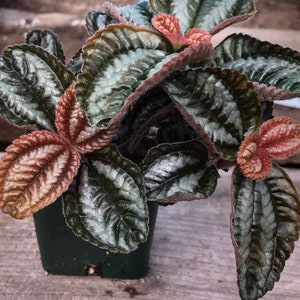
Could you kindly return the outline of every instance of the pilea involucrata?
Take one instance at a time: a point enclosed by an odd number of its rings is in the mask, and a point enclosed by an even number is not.
[[[211,37],[229,25],[248,19],[256,13],[254,3],[249,0],[235,0],[225,1],[145,0],[133,5],[118,7],[106,1],[102,11],[94,10],[87,14],[86,23],[90,36],[79,52],[67,64],[58,37],[49,30],[36,30],[27,34],[26,43],[7,47],[0,59],[0,113],[16,125],[34,125],[36,130],[15,140],[6,150],[0,165],[0,209],[15,218],[22,219],[36,212],[62,196],[66,221],[76,235],[91,243],[114,252],[129,253],[148,238],[148,214],[147,201],[155,201],[163,205],[184,201],[209,198],[217,186],[219,166],[230,163],[233,167],[231,232],[237,261],[238,285],[241,299],[250,300],[258,299],[274,287],[299,235],[300,202],[298,193],[289,177],[274,160],[284,159],[300,150],[300,125],[286,117],[272,118],[272,101],[292,98],[300,94],[300,53],[244,34],[231,34],[218,45],[213,45]]]

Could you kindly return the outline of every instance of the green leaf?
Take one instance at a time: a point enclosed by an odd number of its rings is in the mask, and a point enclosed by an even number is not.
[[[258,180],[254,181],[243,176],[239,168],[237,166],[233,173],[233,189],[232,236],[235,248],[237,262],[238,282],[241,298],[245,300],[255,300],[263,296],[265,293],[273,288],[274,282],[279,280],[280,274],[284,267],[286,261],[290,256],[294,247],[294,242],[299,238],[298,227],[300,219],[300,203],[299,196],[296,189],[288,175],[278,165],[273,165],[273,169],[270,175],[263,180]]]
[[[82,65],[82,59],[81,57],[82,51],[81,47],[73,56],[69,61],[67,65],[67,68],[77,76],[81,71]]]
[[[300,208],[300,201],[298,192],[292,181],[286,172],[275,164],[271,173],[264,181],[268,187],[272,194],[272,199],[276,208],[276,216],[278,223],[277,229],[276,244],[277,244],[273,268],[269,276],[267,287],[269,291],[273,288],[274,282],[279,280],[280,274],[285,266],[285,262],[290,256],[294,248],[294,242],[298,240],[299,236]]]
[[[151,21],[153,15],[150,9],[149,4],[147,0],[143,0],[133,5],[128,5],[119,7],[108,1],[105,1],[102,6],[104,13],[90,12],[87,20],[88,28],[92,28],[98,27],[98,29],[102,29],[106,27],[111,24],[119,23],[137,26],[146,28],[153,29]]]
[[[119,8],[120,13],[133,25],[137,26],[144,27],[151,29],[153,29],[153,27],[151,21],[153,14],[151,13],[148,1],[139,1],[137,4],[124,6]]]
[[[252,1],[248,0],[230,0],[226,1],[212,0],[193,0],[188,3],[186,1],[178,0],[150,0],[150,5],[154,12],[157,14],[161,13],[170,14],[178,18],[180,22],[181,28],[183,35],[189,28],[200,28],[204,30],[209,31],[219,24],[232,18],[244,15],[253,14],[255,10]]]
[[[255,81],[270,86],[274,86],[279,89],[283,89],[295,93],[300,92],[300,53],[291,49],[282,47],[278,45],[274,45],[268,42],[263,42],[247,35],[239,34],[232,34],[217,46],[214,53],[212,62],[219,67],[237,70],[247,75],[251,81]]]
[[[76,93],[76,97],[81,106],[87,113],[92,124],[100,127],[104,127],[112,125],[118,125],[137,100],[149,90],[160,83],[174,71],[185,68],[189,63],[206,59],[211,57],[213,49],[211,43],[202,43],[188,47],[178,53],[172,53],[173,49],[169,41],[158,33],[154,31],[129,25],[122,25],[112,25],[98,32],[88,40],[82,55],[84,61],[82,71],[79,76],[79,80],[75,87]]]
[[[174,99],[177,107],[188,122],[203,136],[211,140],[214,144],[215,150],[227,159],[234,160],[240,144],[246,135],[256,130],[261,125],[261,107],[253,86],[248,80],[246,76],[235,71],[217,68],[202,69],[190,70],[185,72],[177,73],[169,80],[164,82],[164,86],[170,97]]]
[[[26,34],[26,43],[29,44],[33,44],[39,46],[48,52],[54,55],[55,56],[63,63],[65,62],[65,56],[63,51],[62,48],[60,40],[57,34],[56,34],[51,30],[32,30]]]
[[[91,37],[84,48],[82,73],[79,76],[79,82],[75,85],[76,97],[82,107],[87,113],[92,124],[101,127],[105,127],[110,121],[120,110],[128,96],[148,78],[152,76],[154,72],[160,69],[163,63],[167,61],[176,54],[167,55],[171,48],[169,42],[162,37],[157,32],[125,25],[112,25],[105,29],[97,32],[95,36]]]
[[[87,156],[87,161],[82,166],[78,178],[76,194],[70,194],[63,198],[65,216],[68,224],[76,234],[80,236],[87,241],[102,248],[106,248],[113,252],[120,252],[127,253],[137,248],[138,244],[146,241],[148,233],[148,211],[145,194],[143,178],[138,167],[131,162],[120,156],[115,146],[109,145]]]
[[[23,44],[21,45],[16,45],[6,48],[3,53],[4,56],[0,58],[0,113],[5,115],[10,121],[18,125],[24,125],[31,124],[51,131],[55,131],[55,109],[60,97],[66,88],[71,84],[74,79],[74,75],[52,55],[38,46]]]
[[[208,153],[206,148],[198,141],[190,141],[186,142],[169,144],[162,144],[157,147],[152,148],[142,163],[142,169],[145,179],[148,199],[152,201],[157,201],[161,204],[172,204],[179,201],[193,200],[207,198],[214,192],[217,182],[218,177],[218,172],[208,159]]]
[[[86,22],[86,27],[90,35],[96,34],[95,33],[95,32],[106,27],[108,22],[108,16],[105,14],[97,10],[91,10],[93,11],[89,11],[87,15],[85,20]]]

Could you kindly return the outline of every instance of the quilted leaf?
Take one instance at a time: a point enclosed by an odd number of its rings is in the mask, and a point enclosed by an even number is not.
[[[3,57],[0,58],[0,113],[5,115],[10,121],[18,125],[26,125],[31,124],[43,129],[47,129],[51,131],[55,131],[55,109],[61,95],[74,79],[74,75],[52,55],[38,46],[23,44],[21,45],[16,45],[6,48],[3,52]]]
[[[151,149],[149,153],[142,163],[142,168],[145,180],[148,199],[152,201],[157,201],[161,204],[169,204],[181,201],[200,199],[207,198],[214,192],[217,182],[218,177],[218,172],[208,159],[208,154],[207,150],[200,142],[194,141],[169,144],[163,144]]]
[[[82,165],[78,177],[77,187],[75,195],[64,197],[64,212],[68,225],[72,228],[73,232],[89,242],[102,248],[106,248],[113,252],[120,252],[127,253],[137,248],[138,244],[143,242],[147,239],[148,231],[148,211],[145,194],[143,178],[138,167],[133,163],[122,157],[113,145],[107,145],[100,150],[92,153],[87,156],[87,162]]]
[[[158,34],[151,30],[137,28],[127,25],[112,25],[98,32],[94,36],[90,38],[84,48],[82,73],[79,76],[79,82],[75,85],[76,97],[82,107],[86,112],[92,124],[101,127],[105,127],[110,121],[120,110],[128,96],[148,77],[148,73],[159,63],[164,61],[170,47],[167,41]]]
[[[266,151],[262,148],[260,144],[261,138],[260,134],[254,133],[246,137],[242,143],[237,154],[237,161],[242,171],[245,176],[254,179],[260,179],[266,177],[270,173],[272,166],[271,158]]]
[[[253,2],[249,0],[231,0],[227,1],[209,0],[193,0],[188,2],[180,0],[150,0],[150,5],[153,11],[157,14],[169,14],[179,19],[183,35],[188,29],[195,28],[200,28],[206,31],[209,31],[221,23],[230,23],[225,25],[227,26],[235,22],[245,20],[254,14],[255,10]],[[225,24],[221,27],[224,28]]]
[[[153,27],[151,23],[151,19],[153,16],[149,6],[148,0],[143,0],[145,1],[139,1],[134,5],[127,5],[119,8],[119,10],[122,16],[123,16],[133,25],[146,28],[153,29]]]
[[[159,31],[167,37],[172,43],[173,44],[180,44],[180,40],[183,36],[181,32],[179,21],[177,18],[171,15],[164,14],[160,14],[153,17],[152,22],[153,26]]]
[[[111,22],[114,23],[119,23],[126,24],[130,25],[130,21],[124,16],[121,13],[118,6],[114,5],[113,3],[109,1],[105,1],[102,6],[102,8],[106,15],[109,16],[108,20],[112,18]],[[109,24],[108,21],[107,23]]]
[[[156,32],[150,30],[127,25],[112,25],[100,31],[88,40],[83,52],[83,65],[82,72],[79,76],[79,80],[75,86],[76,98],[79,102],[82,108],[86,111],[91,124],[101,127],[105,127],[109,124],[115,122],[119,122],[137,99],[143,95],[146,91],[160,83],[162,81],[175,70],[184,68],[188,63],[202,60],[208,58],[212,55],[212,45],[209,43],[205,43],[188,47],[179,53],[172,53],[172,48],[169,41]]]
[[[164,86],[170,97],[174,99],[175,104],[188,122],[203,136],[213,142],[217,152],[227,159],[234,160],[240,144],[243,140],[245,135],[254,131],[258,128],[261,122],[261,107],[253,86],[248,80],[246,76],[231,70],[215,68],[197,69],[175,74],[170,80],[164,82]]]
[[[294,50],[277,45],[274,45],[268,42],[264,42],[244,34],[232,34],[219,44],[215,49],[212,61],[219,67],[233,69],[241,72],[247,75],[251,81],[285,90],[294,93],[300,93],[300,53]]]
[[[247,136],[244,141],[243,141],[237,154],[237,161],[244,175],[253,179],[263,178],[269,174],[271,170],[271,158],[282,160],[300,151],[300,124],[286,117],[277,117],[263,123],[258,132],[253,133]]]
[[[59,133],[72,143],[73,146],[79,151],[83,153],[93,151],[102,147],[108,143],[111,139],[114,134],[117,130],[117,128],[113,127],[106,129],[101,129],[97,127],[90,125],[85,112],[81,109],[78,102],[76,101],[73,86],[71,86],[62,96],[58,104],[56,111],[56,126]]]
[[[0,181],[0,207],[3,212],[10,214],[13,218],[22,219],[30,215],[55,201],[69,186],[77,172],[80,162],[80,158],[77,151],[72,147],[63,139],[54,133],[46,131],[36,131],[28,135],[25,135],[14,141],[12,145],[8,147],[1,160]]]
[[[95,32],[101,29],[105,28],[108,18],[109,17],[105,14],[97,10],[91,10],[93,11],[89,11],[85,19],[86,23],[86,26],[87,30],[91,36],[92,35],[96,33]]]
[[[292,182],[286,173],[279,166],[274,165],[269,176],[262,180],[252,180],[243,176],[238,166],[233,172],[233,188],[232,195],[233,199],[232,226],[232,236],[236,254],[238,278],[238,283],[241,299],[246,300],[255,300],[263,296],[267,291],[272,289],[275,281],[278,281],[286,261],[290,256],[294,247],[294,242],[299,238],[298,227],[300,219],[300,205],[299,196]]]
[[[151,19],[153,15],[149,5],[149,0],[140,0],[133,5],[118,6],[109,1],[105,1],[102,6],[102,10],[103,10],[106,17],[100,15],[97,19],[97,24],[101,25],[97,29],[102,29],[106,27],[111,24],[120,23],[133,25],[139,27],[154,29],[151,23]]]
[[[127,5],[119,7],[115,5],[109,1],[105,1],[102,6],[102,12],[95,10],[90,11],[87,15],[86,20],[86,26],[91,36],[99,30],[103,29],[109,25],[119,23],[127,24],[146,28],[153,29],[151,22],[153,15],[150,10],[148,0],[144,0],[137,3],[133,5]]]
[[[299,194],[293,182],[286,172],[282,168],[275,164],[274,163],[271,174],[264,180],[272,196],[273,203],[275,204],[276,210],[276,216],[278,224],[277,228],[275,256],[271,273],[269,275],[266,287],[268,290],[272,290],[274,283],[280,280],[280,275],[284,268],[286,260],[290,257],[294,249],[295,243],[299,238],[300,205],[300,201]]]
[[[261,136],[261,147],[273,158],[278,160],[282,160],[287,158],[292,155],[300,151],[300,124],[293,120],[289,118],[285,117],[277,117],[266,122],[261,125],[259,132]]]
[[[181,48],[188,45],[197,45],[203,42],[211,43],[211,35],[207,32],[198,28],[194,28],[190,29],[182,36],[180,26],[178,19],[171,15],[164,14],[160,14],[152,17],[152,23],[155,28],[167,37],[172,44],[175,52]]]
[[[57,34],[56,34],[51,30],[32,30],[26,34],[26,43],[29,44],[33,44],[39,46],[48,52],[54,55],[55,56],[63,63],[65,62],[65,57],[61,44],[60,40]]]
[[[300,97],[300,92],[296,93],[289,92],[283,89],[279,89],[273,86],[268,86],[265,84],[260,84],[256,82],[253,82],[253,84],[260,100],[265,101],[281,100],[285,100],[293,98]]]

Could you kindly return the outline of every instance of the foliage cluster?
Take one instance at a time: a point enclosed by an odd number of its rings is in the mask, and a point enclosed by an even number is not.
[[[211,37],[228,26],[252,17],[256,10],[251,0],[210,1],[154,0],[143,0],[134,5],[117,7],[106,1],[102,11],[94,10],[88,13],[86,23],[90,38],[66,65],[58,36],[49,30],[35,30],[27,34],[26,43],[7,47],[0,59],[0,113],[18,126],[33,124],[38,130],[20,137],[8,147],[0,163],[0,209],[18,220],[28,216],[62,197],[65,220],[76,235],[91,243],[114,252],[129,253],[148,238],[148,214],[147,201],[155,201],[162,205],[207,198],[213,194],[219,178],[218,169],[233,165],[231,230],[237,263],[238,283],[241,299],[257,299],[273,288],[299,236],[300,204],[298,192],[289,177],[275,161],[286,158],[300,150],[300,125],[286,117],[272,118],[273,99],[285,100],[300,95],[300,53],[244,34],[232,34],[214,47]]]

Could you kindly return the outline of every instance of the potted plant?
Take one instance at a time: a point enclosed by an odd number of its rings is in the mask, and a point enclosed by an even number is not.
[[[287,173],[275,162],[300,151],[300,125],[286,117],[272,118],[273,99],[285,100],[300,95],[300,52],[262,41],[241,33],[228,36],[218,45],[212,45],[211,37],[228,26],[252,17],[255,12],[254,3],[249,0],[194,2],[152,0],[121,7],[105,2],[101,11],[94,10],[88,13],[86,20],[87,28],[91,36],[68,64],[64,64],[64,57],[58,37],[50,30],[34,30],[27,35],[26,44],[9,46],[4,50],[0,62],[0,111],[9,120],[18,125],[34,125],[37,130],[20,137],[7,148],[0,165],[0,209],[18,220],[33,214],[36,220],[57,220],[48,214],[57,212],[52,205],[63,206],[63,217],[76,236],[109,252],[130,253],[147,240],[149,229],[148,203],[166,206],[177,202],[209,198],[215,190],[219,176],[218,169],[232,168],[232,205],[231,230],[237,265],[238,285],[241,299],[258,299],[274,287],[298,237],[298,227],[300,220],[300,202],[298,193]],[[101,265],[95,265],[88,273],[98,272]],[[49,233],[44,239],[51,243]]]

